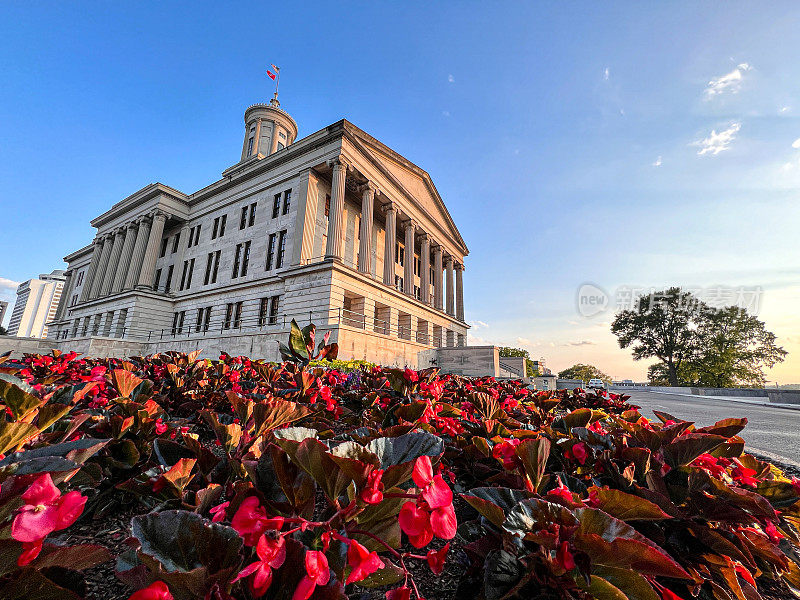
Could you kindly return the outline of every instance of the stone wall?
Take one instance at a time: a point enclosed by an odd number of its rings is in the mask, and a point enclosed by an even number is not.
[[[443,373],[450,373],[472,377],[499,376],[499,349],[495,346],[468,346],[464,347],[437,348],[437,364]]]
[[[48,353],[54,348],[58,345],[52,340],[48,339],[11,336],[0,336],[0,355],[10,351],[12,358],[19,358],[26,353]]]

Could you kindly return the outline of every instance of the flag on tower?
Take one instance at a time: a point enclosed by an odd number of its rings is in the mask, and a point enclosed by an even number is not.
[[[280,68],[279,68],[273,64],[271,65],[276,72],[279,72],[280,70]]]
[[[273,80],[277,79],[276,78],[276,75],[269,70],[267,70],[267,75]]]

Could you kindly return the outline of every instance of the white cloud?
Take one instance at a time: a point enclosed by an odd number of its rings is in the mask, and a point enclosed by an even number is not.
[[[468,332],[467,339],[469,345],[481,346],[486,345],[490,345],[488,341],[483,338],[478,336],[474,336],[472,333]]]
[[[568,342],[563,345],[567,346],[579,346],[596,345],[596,342],[589,340],[581,340],[579,341],[574,341]]]
[[[6,289],[11,290],[15,292],[20,283],[6,278],[0,277],[0,289]]]
[[[605,81],[608,81],[610,77],[610,71],[609,67],[606,67],[604,70],[604,75],[603,77]]]
[[[716,78],[710,80],[705,90],[705,94],[707,99],[712,97],[718,95],[728,92],[735,94],[739,91],[743,78],[745,72],[753,68],[747,63],[741,63],[731,72]]]
[[[697,153],[699,155],[716,155],[723,151],[728,150],[731,143],[741,128],[741,122],[734,122],[726,129],[719,132],[712,130],[708,137],[694,142],[691,144],[700,148]]]
[[[658,156],[656,160],[652,163],[652,166],[657,167],[661,166],[662,164],[662,156]]]
[[[448,76],[448,82],[450,83],[454,83],[455,81],[454,75],[450,74]]]
[[[469,323],[472,328],[476,330],[484,328],[488,328],[489,326],[488,324],[484,322],[479,320],[476,320]]]
[[[779,112],[782,113],[789,112],[787,111],[791,110],[791,107],[788,106],[784,106],[780,108]]]
[[[517,337],[514,344],[524,346],[528,346],[532,345],[532,341],[526,338],[518,337]]]
[[[798,138],[792,143],[792,147],[796,149],[800,148],[800,138]]]

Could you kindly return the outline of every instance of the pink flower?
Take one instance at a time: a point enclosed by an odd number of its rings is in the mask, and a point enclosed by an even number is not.
[[[131,595],[128,600],[173,600],[173,596],[171,594],[167,585],[161,581],[157,581],[146,587],[136,592]]]
[[[53,483],[49,473],[45,473],[37,478],[22,495],[25,504],[20,508],[12,523],[11,534],[15,540],[29,544],[28,551],[19,558],[30,562],[38,555],[38,551],[32,552],[37,545],[41,549],[41,542],[46,536],[54,531],[63,529],[73,524],[81,514],[87,499],[75,490],[62,496],[60,491]]]
[[[220,522],[226,518],[226,509],[231,503],[228,501],[211,508],[209,511],[213,516],[212,518],[212,522]]]
[[[584,442],[579,442],[575,444],[565,452],[565,457],[577,460],[581,465],[584,465],[589,454],[587,446]]]
[[[326,585],[330,578],[330,573],[327,558],[323,552],[308,550],[305,556],[305,564],[306,574],[299,583],[293,595],[292,600],[307,600],[314,592],[317,585]]]
[[[346,584],[361,581],[376,571],[380,569],[384,568],[384,564],[376,552],[370,552],[366,547],[354,540],[350,540],[348,546],[347,557],[348,563],[352,569],[346,580]]]
[[[162,418],[158,418],[155,422],[155,430],[157,435],[161,435],[167,431],[168,427],[169,426],[164,423]]]
[[[278,568],[284,563],[286,556],[286,549],[283,536],[275,539],[262,535],[256,546],[256,552],[259,560],[250,564],[241,571],[233,581],[237,581],[250,575],[255,574],[249,585],[255,596],[261,596],[266,593],[272,582],[272,569]]]
[[[279,530],[283,527],[284,521],[283,517],[279,517],[267,518],[265,509],[261,506],[257,497],[253,496],[249,496],[242,503],[231,521],[231,525],[242,537],[246,546],[255,546],[264,532],[268,530]]]

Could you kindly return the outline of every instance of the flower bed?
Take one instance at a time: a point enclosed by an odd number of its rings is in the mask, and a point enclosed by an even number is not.
[[[727,419],[704,429],[661,412],[650,422],[621,396],[583,391],[536,393],[515,382],[438,375],[437,370],[415,371],[364,366],[349,373],[289,362],[277,365],[224,355],[216,362],[174,352],[127,360],[82,358],[56,352],[48,356],[27,356],[22,369],[0,363],[0,400],[6,405],[0,438],[0,598],[111,598],[154,599],[349,598],[582,598],[648,600],[684,598],[751,600],[761,597],[787,597],[800,588],[797,524],[800,517],[800,482],[744,452],[744,419]],[[108,575],[112,566],[121,583],[96,586],[97,572]],[[124,514],[125,530],[110,537],[108,528]]]

